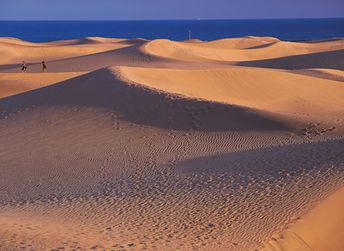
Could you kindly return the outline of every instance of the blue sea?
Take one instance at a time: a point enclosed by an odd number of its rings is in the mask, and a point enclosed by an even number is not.
[[[150,39],[164,38],[174,40],[183,40],[188,39],[190,30],[192,38],[196,38],[207,41],[223,38],[249,36],[269,36],[276,37],[283,40],[293,41],[316,40],[344,37],[344,18],[338,18],[336,19],[293,19],[237,20],[191,20],[169,21],[0,21],[0,37],[15,37],[29,41],[38,42],[42,42],[58,40],[72,39],[91,36],[95,36],[121,38],[141,38]]]

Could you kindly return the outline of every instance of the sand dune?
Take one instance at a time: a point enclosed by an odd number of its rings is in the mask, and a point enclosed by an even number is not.
[[[147,53],[156,56],[187,61],[226,61],[230,62],[237,61],[249,61],[274,59],[274,58],[298,55],[302,55],[339,50],[343,50],[343,41],[324,42],[314,43],[300,43],[280,41],[272,38],[267,38],[245,37],[247,38],[235,39],[227,39],[209,42],[197,43],[184,43],[167,40],[155,40],[147,43],[143,46],[143,50]]]
[[[141,68],[122,68],[120,70],[124,77],[137,83],[142,83],[148,86],[171,93],[175,93],[192,98],[224,103],[270,111],[291,113],[318,114],[334,114],[338,115],[343,113],[344,99],[344,85],[340,82],[330,81],[283,72],[253,68],[236,68],[201,70],[181,70]],[[268,80],[265,76],[269,76]]]
[[[246,37],[239,39],[226,39],[208,42],[189,43],[164,40],[147,41],[140,39],[131,40],[90,38],[75,40],[53,42],[31,46],[19,46],[15,44],[2,48],[3,59],[0,71],[5,72],[14,72],[19,70],[21,61],[26,60],[30,65],[29,69],[33,72],[39,72],[42,58],[51,61],[51,71],[91,71],[105,67],[116,65],[121,66],[145,66],[150,63],[154,67],[172,67],[177,68],[194,67],[216,67],[220,64],[225,65],[232,64],[261,67],[288,69],[324,68],[341,69],[341,54],[344,47],[342,40],[328,41],[313,43],[296,43],[281,41],[271,38]]]
[[[61,45],[79,45],[88,44],[86,45],[93,44],[98,44],[107,43],[105,44],[114,43],[124,43],[128,40],[124,39],[109,38],[97,37],[86,37],[84,38],[68,40],[57,41],[45,43],[45,44],[52,45],[50,44]]]
[[[247,36],[249,37],[235,38],[222,39],[206,42],[201,43],[203,44],[198,44],[199,46],[206,47],[220,48],[227,49],[246,49],[263,46],[266,46],[280,41],[279,39],[271,37],[261,37]]]
[[[344,93],[342,60],[343,40],[322,41],[295,43],[268,37],[246,37],[205,42],[198,40],[178,42],[166,40],[122,39],[89,37],[78,39],[36,44],[12,38],[0,38],[0,250],[228,250],[235,251],[260,250],[344,250],[343,242],[342,215],[344,171]],[[19,67],[23,57],[28,62],[28,71],[22,74]],[[43,73],[40,62],[44,56],[49,70]]]
[[[53,60],[47,62],[49,70],[49,72],[69,72],[92,71],[106,67],[117,65],[135,66],[154,65],[158,64],[163,66],[166,63],[171,62],[171,60],[158,58],[141,52],[140,47],[142,43],[141,41],[130,43],[121,48],[109,49],[107,46],[105,51],[77,56],[73,55],[66,55],[66,58]],[[16,72],[20,71],[21,64],[5,64],[0,67],[0,72]],[[28,64],[28,72],[33,72],[35,73],[42,72],[42,67],[40,62]]]
[[[21,61],[26,61],[26,63],[41,62],[43,59],[44,61],[62,59],[68,57],[74,57],[82,55],[96,53],[114,49],[127,47],[131,43],[125,43],[126,40],[120,39],[89,38],[73,40],[45,43],[35,44],[16,39],[6,38],[1,38],[0,42],[2,46],[0,53],[5,55],[1,57],[1,64],[21,63]]]
[[[123,78],[123,70],[116,68],[109,69],[103,69],[44,88],[22,94],[17,96],[4,99],[0,102],[4,110],[16,112],[34,106],[44,106],[65,105],[97,107],[108,107],[113,109],[115,113],[123,119],[140,124],[145,124],[157,127],[184,130],[270,130],[285,129],[289,127],[265,112],[238,106],[239,105],[228,105],[222,104],[213,99],[206,100],[201,96],[195,96],[190,99],[175,95],[165,90],[158,91],[150,86],[138,84],[134,84],[129,80]],[[130,104],[127,100],[131,100]],[[151,74],[155,75],[153,71]],[[194,77],[198,75],[193,74]]]

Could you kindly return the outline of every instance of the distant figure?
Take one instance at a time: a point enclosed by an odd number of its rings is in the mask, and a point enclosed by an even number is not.
[[[24,60],[22,63],[22,72],[26,72],[27,68],[27,66]]]
[[[47,66],[45,62],[46,61],[42,61],[43,72],[44,71],[48,70],[47,69]]]

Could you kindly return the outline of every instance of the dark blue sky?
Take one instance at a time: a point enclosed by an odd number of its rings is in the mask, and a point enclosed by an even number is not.
[[[344,17],[344,0],[0,0],[0,20],[95,20],[152,19],[242,19],[267,18],[310,18],[333,17]]]

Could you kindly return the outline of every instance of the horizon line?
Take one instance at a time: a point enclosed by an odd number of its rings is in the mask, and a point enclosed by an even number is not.
[[[13,19],[5,20],[0,20],[0,22],[18,22],[22,21],[26,22],[35,21],[81,21],[132,21],[226,21],[247,20],[298,20],[303,19],[301,20],[318,19],[344,19],[344,15],[343,17],[306,17],[300,18],[296,17],[288,18],[249,18],[227,19],[220,19],[204,18],[182,19],[40,19],[32,20],[22,19],[11,20]]]

